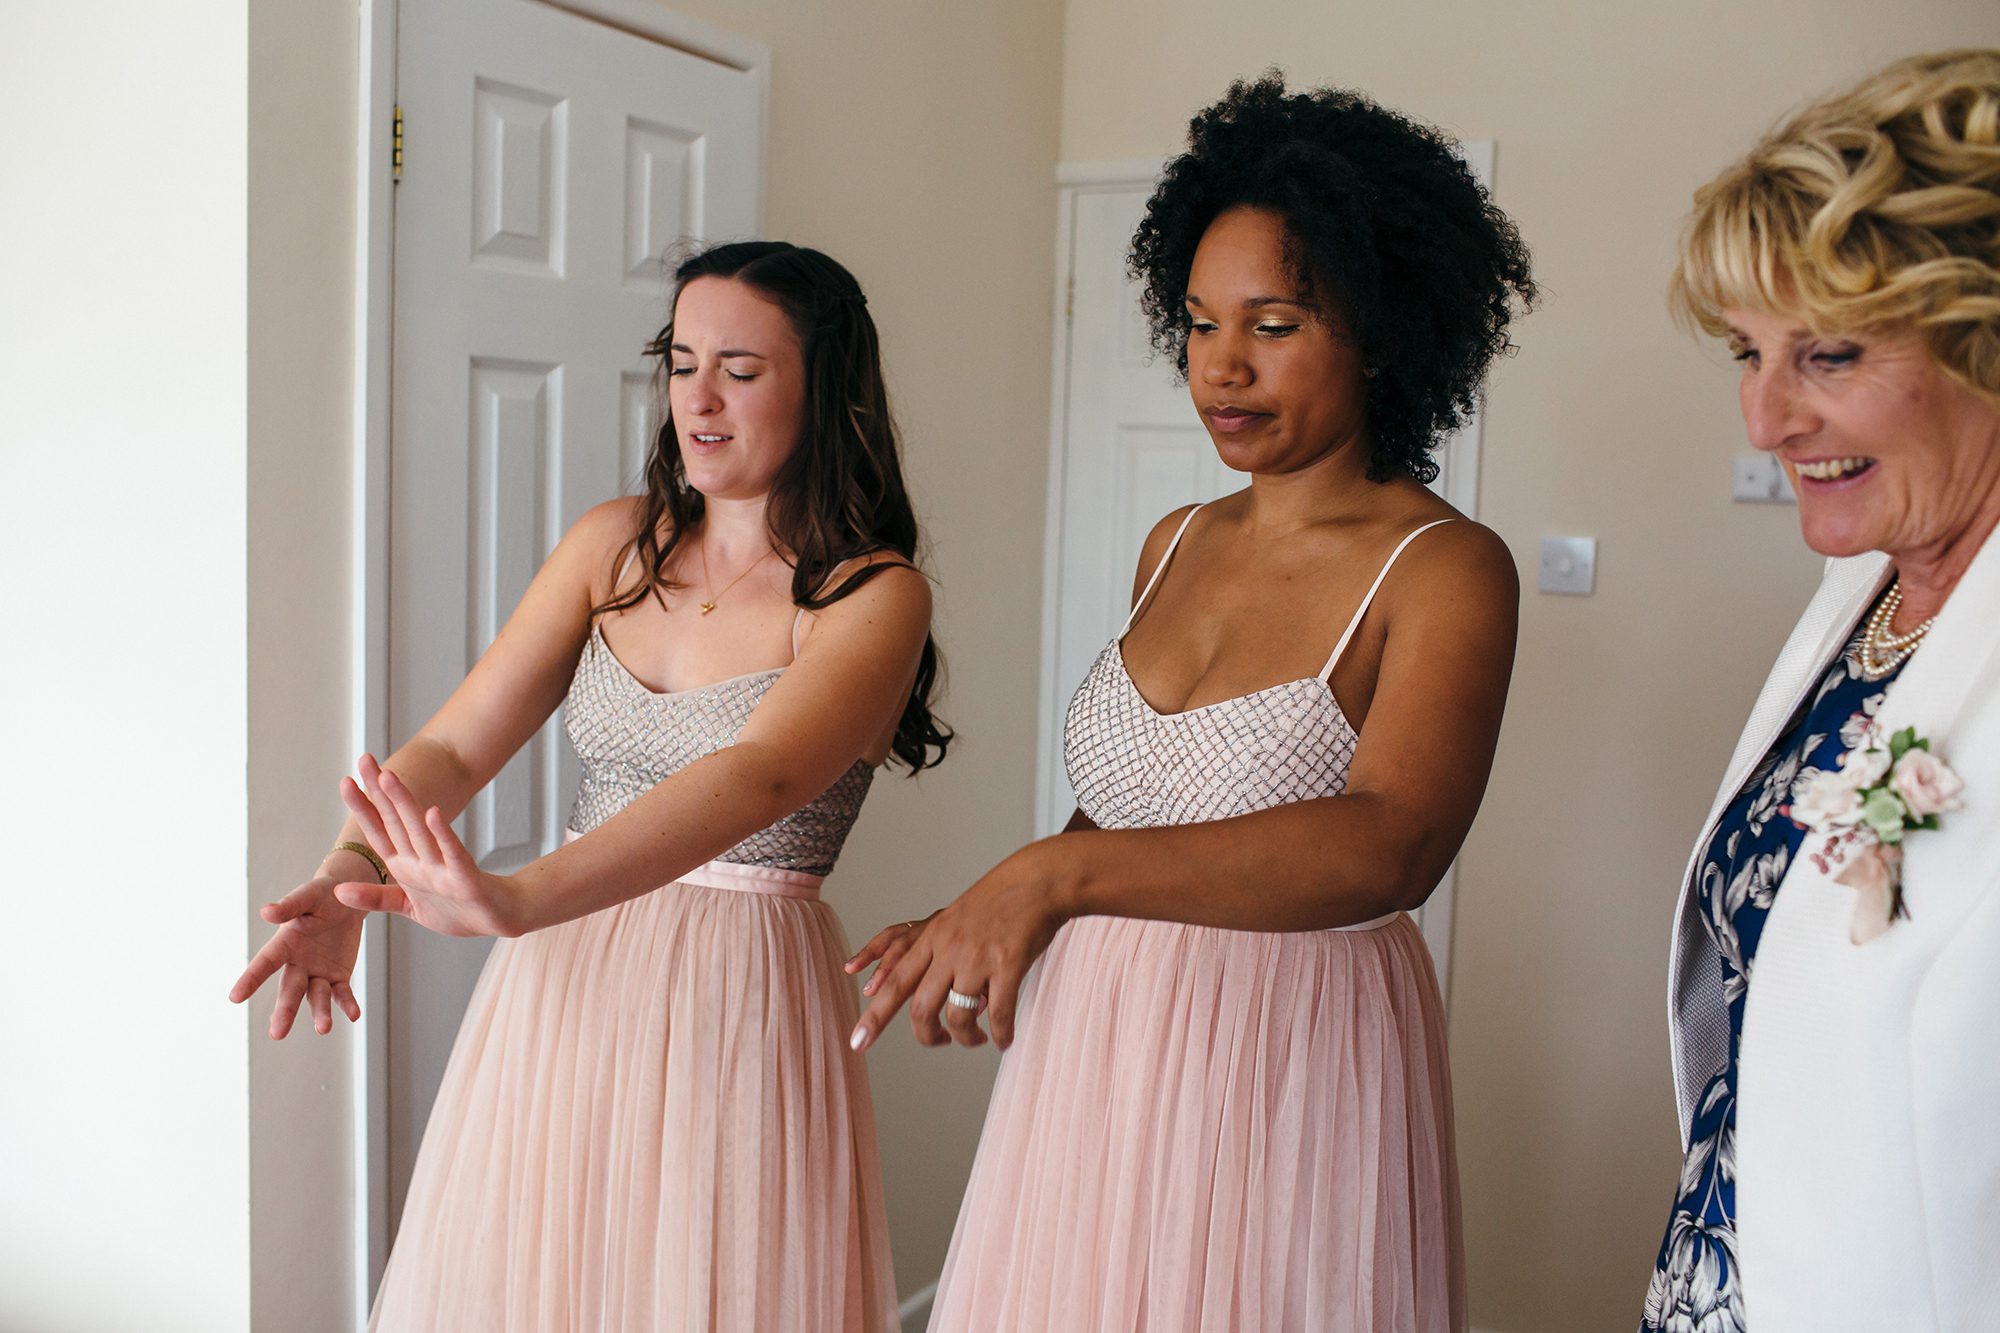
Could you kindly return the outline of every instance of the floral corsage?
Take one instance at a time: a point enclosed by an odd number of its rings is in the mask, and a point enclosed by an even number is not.
[[[1896,918],[1908,918],[1901,887],[1902,843],[1908,831],[1939,828],[1939,815],[1961,809],[1962,779],[1931,751],[1931,742],[1909,727],[1887,736],[1873,720],[1856,718],[1858,737],[1835,769],[1802,774],[1786,812],[1800,826],[1829,836],[1809,858],[1820,871],[1857,891],[1849,938],[1859,946],[1882,934]]]

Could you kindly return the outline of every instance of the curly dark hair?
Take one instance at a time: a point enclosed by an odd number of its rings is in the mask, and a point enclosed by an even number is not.
[[[1186,376],[1190,321],[1184,301],[1196,246],[1217,215],[1238,205],[1270,210],[1283,218],[1287,240],[1284,259],[1303,299],[1355,342],[1368,369],[1366,416],[1372,447],[1367,476],[1378,483],[1404,474],[1428,485],[1438,473],[1431,451],[1472,412],[1492,356],[1513,350],[1507,331],[1516,306],[1529,308],[1537,294],[1520,234],[1462,163],[1450,138],[1350,91],[1330,88],[1290,94],[1279,71],[1250,82],[1236,81],[1222,100],[1198,113],[1189,125],[1189,150],[1169,163],[1132,242],[1127,265],[1139,283],[1153,343]]]

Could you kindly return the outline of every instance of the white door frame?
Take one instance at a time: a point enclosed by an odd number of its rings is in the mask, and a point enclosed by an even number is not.
[[[352,706],[348,721],[351,752],[388,752],[389,499],[393,297],[395,116],[398,0],[361,0],[356,138],[355,363],[350,588]],[[351,1081],[354,1220],[353,1251],[356,1330],[364,1329],[388,1253],[387,1032],[371,1015],[386,1015],[386,921],[377,915],[366,925],[355,989],[365,1020],[354,1031]],[[549,5],[750,74],[758,91],[754,137],[757,229],[762,231],[772,51],[768,46],[647,0],[514,0]]]
[[[1064,485],[1068,444],[1070,311],[1073,289],[1075,203],[1080,194],[1123,190],[1156,182],[1167,163],[1166,157],[1060,164],[1057,168],[1057,218],[1050,444],[1045,537],[1038,752],[1035,803],[1038,837],[1053,834],[1047,812],[1054,772],[1051,748],[1059,744],[1059,724],[1074,683],[1058,679],[1058,601],[1063,554]],[[1478,410],[1453,440],[1453,462],[1443,478],[1443,498],[1468,517],[1476,518],[1481,424]],[[1448,1003],[1455,863],[1447,871],[1417,916],[1432,955],[1442,995]],[[1488,139],[1461,143],[1460,152],[1479,182],[1491,188],[1495,145]]]

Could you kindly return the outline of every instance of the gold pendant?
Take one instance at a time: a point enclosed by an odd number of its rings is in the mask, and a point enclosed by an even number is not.
[[[705,616],[715,609],[716,602],[705,602],[700,604],[700,613]]]

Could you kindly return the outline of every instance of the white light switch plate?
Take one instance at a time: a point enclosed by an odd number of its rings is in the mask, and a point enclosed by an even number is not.
[[[1591,595],[1594,590],[1595,539],[1586,537],[1546,537],[1541,540],[1538,588],[1543,592],[1570,595]]]
[[[1737,502],[1756,503],[1796,503],[1796,496],[1775,456],[1759,452],[1740,454],[1735,457],[1732,470],[1732,499]]]

